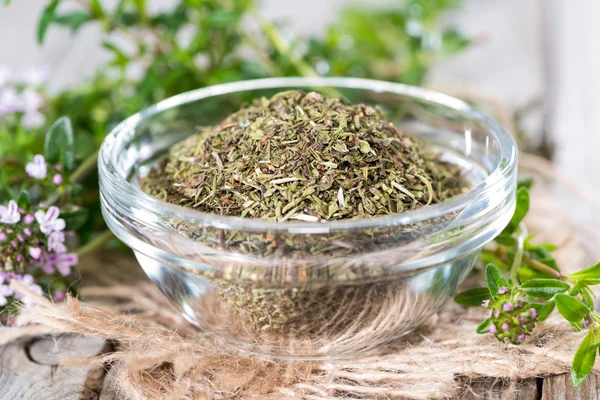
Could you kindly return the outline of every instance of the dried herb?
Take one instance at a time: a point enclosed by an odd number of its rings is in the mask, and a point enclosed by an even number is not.
[[[327,98],[316,92],[289,91],[277,94],[270,99],[262,98],[228,117],[219,125],[206,128],[172,148],[168,157],[146,177],[142,185],[143,190],[165,201],[210,213],[280,221],[295,220],[314,222],[324,220],[352,219],[397,213],[440,202],[463,192],[468,186],[461,177],[459,167],[439,160],[418,141],[403,134],[378,109],[364,105],[348,105],[336,98]]]

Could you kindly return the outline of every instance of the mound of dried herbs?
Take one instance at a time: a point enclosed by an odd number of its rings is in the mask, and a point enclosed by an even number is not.
[[[228,117],[218,125],[201,129],[199,133],[172,147],[168,156],[143,181],[142,190],[167,202],[215,214],[281,221],[294,220],[314,222],[318,221],[360,218],[397,213],[440,202],[461,193],[468,187],[457,166],[441,161],[421,143],[403,134],[385,116],[381,110],[361,104],[349,105],[336,98],[328,98],[316,92],[286,91],[269,98],[261,98]]]

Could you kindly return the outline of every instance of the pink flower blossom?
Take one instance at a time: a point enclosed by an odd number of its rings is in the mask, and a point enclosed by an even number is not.
[[[37,111],[41,107],[44,102],[43,97],[35,90],[31,88],[25,88],[21,94],[21,102],[23,109],[26,113],[29,111]]]
[[[56,302],[60,302],[64,301],[66,297],[64,293],[65,292],[60,291],[56,291],[58,292],[55,292],[53,297]]]
[[[45,179],[47,174],[47,164],[43,155],[38,154],[34,157],[34,161],[27,164],[25,167],[27,174],[33,178],[38,179]]]
[[[62,254],[47,254],[44,261],[44,264],[42,264],[42,269],[48,274],[52,274],[56,270],[64,276],[69,275],[71,271],[71,267],[76,265],[78,261],[77,255],[73,253],[64,253]]]
[[[34,259],[40,259],[42,252],[41,248],[35,247],[30,247],[29,250],[29,255]]]
[[[16,279],[20,281],[30,290],[34,293],[38,295],[43,295],[43,291],[41,287],[36,283],[32,275],[27,274],[21,277],[17,275]],[[25,305],[31,304],[31,300],[28,298],[17,292],[14,293],[15,298],[20,299]]]
[[[56,207],[52,205],[45,214],[43,211],[38,211],[35,213],[35,217],[40,226],[41,232],[45,234],[49,234],[54,231],[62,231],[65,227],[65,220],[58,218],[60,214],[60,210]]]
[[[46,119],[43,114],[36,110],[27,110],[23,116],[20,121],[23,128],[28,129],[33,129],[37,128],[41,126],[45,123]]]
[[[53,182],[55,185],[59,185],[62,184],[63,180],[63,177],[59,174],[55,174],[53,178]]]
[[[63,232],[53,232],[49,235],[48,240],[48,249],[49,251],[53,251],[56,253],[62,253],[66,252],[67,248],[64,244],[65,237]]]
[[[22,75],[22,81],[27,85],[35,87],[39,86],[44,83],[47,79],[49,75],[50,71],[50,67],[46,65],[44,66],[36,66],[30,67],[25,70]]]
[[[488,330],[491,334],[495,334],[497,331],[497,330],[496,326],[492,323],[489,327]]]
[[[23,221],[24,223],[28,225],[35,221],[35,219],[32,215],[28,214],[24,216]]]
[[[508,292],[508,288],[503,286],[498,289],[498,294],[504,294]]]
[[[0,306],[5,306],[7,303],[7,297],[11,296],[14,294],[12,289],[8,285],[3,283],[4,284],[0,284]]]
[[[20,221],[20,215],[18,211],[18,207],[15,201],[11,200],[8,205],[8,207],[0,206],[0,223],[10,224],[14,224]]]
[[[8,86],[0,90],[0,117],[4,115],[18,111],[22,110],[22,105],[21,100],[17,93],[16,88]]]
[[[509,303],[504,303],[503,306],[503,311],[507,312],[512,310],[513,308],[513,306]]]

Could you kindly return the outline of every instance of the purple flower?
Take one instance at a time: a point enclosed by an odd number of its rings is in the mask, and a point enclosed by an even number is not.
[[[66,297],[64,292],[60,291],[56,291],[58,292],[55,292],[53,297],[56,302],[60,302],[64,301]]]
[[[35,87],[39,86],[44,83],[47,79],[49,75],[50,71],[50,67],[46,65],[41,67],[37,66],[28,68],[23,72],[22,77],[23,82],[27,85]]]
[[[25,88],[21,94],[22,106],[25,113],[37,111],[41,107],[44,102],[43,97],[35,90],[31,88]]]
[[[504,294],[508,292],[508,288],[503,286],[498,289],[498,294]]]
[[[509,331],[510,327],[507,323],[503,323],[501,329],[502,327],[502,330],[506,332]]]
[[[8,203],[8,207],[0,206],[0,223],[10,224],[14,224],[20,221],[20,215],[18,211],[18,207],[16,203],[12,200]]]
[[[5,241],[7,239],[7,235],[3,232],[0,232],[0,242]]]
[[[35,247],[30,247],[29,250],[29,255],[34,259],[40,259],[42,252],[41,248]]]
[[[525,340],[525,336],[524,334],[520,334],[517,336],[517,340],[520,342],[523,342]]]
[[[519,319],[519,320],[521,324],[525,324],[527,322],[527,318],[522,316]]]
[[[537,318],[537,310],[533,308],[531,308],[529,309],[531,317],[533,318]]]
[[[51,254],[47,255],[46,259],[46,263],[47,263],[44,267],[44,271],[50,271],[54,272],[54,268],[59,271],[61,275],[66,276],[71,273],[71,267],[78,264],[77,254],[73,253],[64,253],[62,254]]]
[[[49,235],[48,240],[48,249],[49,251],[53,251],[56,253],[62,253],[66,252],[67,248],[64,244],[65,237],[63,232],[53,232]]]
[[[32,275],[27,274],[21,277],[17,275],[16,279],[22,282],[27,288],[33,292],[38,295],[43,295],[43,291],[41,287],[36,283]],[[21,299],[24,304],[29,304],[32,302],[28,298],[23,296],[17,292],[18,293],[14,293],[15,298]]]
[[[0,306],[5,306],[7,303],[7,297],[11,296],[14,294],[12,289],[6,284],[2,283],[1,285],[0,283]]]
[[[485,299],[482,303],[483,306],[487,308],[489,305],[490,301],[488,298],[486,301]]]
[[[506,312],[510,311],[514,308],[513,307],[510,303],[504,303],[503,306],[503,310]]]
[[[32,215],[28,214],[24,216],[23,221],[24,223],[28,225],[32,223],[35,219]]]
[[[491,334],[495,334],[497,331],[497,330],[496,326],[492,323],[489,327],[488,330]]]
[[[0,117],[7,114],[18,111],[22,109],[21,99],[19,97],[15,88],[13,87],[4,87],[0,92]]]
[[[55,185],[59,185],[62,184],[63,180],[63,177],[59,174],[55,174],[53,178],[53,182]]]
[[[32,129],[37,128],[41,126],[45,123],[46,119],[43,114],[36,110],[30,110],[26,111],[20,121],[22,126],[26,129]]]
[[[60,210],[56,207],[52,205],[45,214],[43,211],[38,211],[35,213],[35,217],[40,226],[41,232],[45,234],[49,234],[54,231],[62,231],[65,227],[65,220],[58,218],[60,214]]]
[[[43,155],[38,154],[34,158],[34,162],[28,163],[25,167],[27,174],[33,178],[41,180],[46,178],[47,172],[47,164]]]
[[[73,253],[69,253],[67,254],[59,254],[54,256],[54,265],[55,267],[61,275],[66,276],[71,273],[71,267],[76,265],[78,261],[77,255]]]

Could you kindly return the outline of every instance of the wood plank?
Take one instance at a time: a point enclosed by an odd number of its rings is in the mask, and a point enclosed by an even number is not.
[[[580,387],[576,388],[572,386],[569,374],[560,374],[562,375],[550,376],[545,378],[543,383],[542,400],[595,400],[600,399],[600,388],[599,381],[600,375],[590,376]]]
[[[65,366],[42,364],[35,362],[28,354],[28,345],[32,342],[19,341],[0,347],[0,400],[61,400],[98,399],[105,371],[103,368],[87,366]],[[39,350],[45,345],[37,345]],[[69,354],[74,354],[72,346]],[[53,355],[55,356],[60,352],[59,350]],[[60,345],[56,348],[60,349]]]

